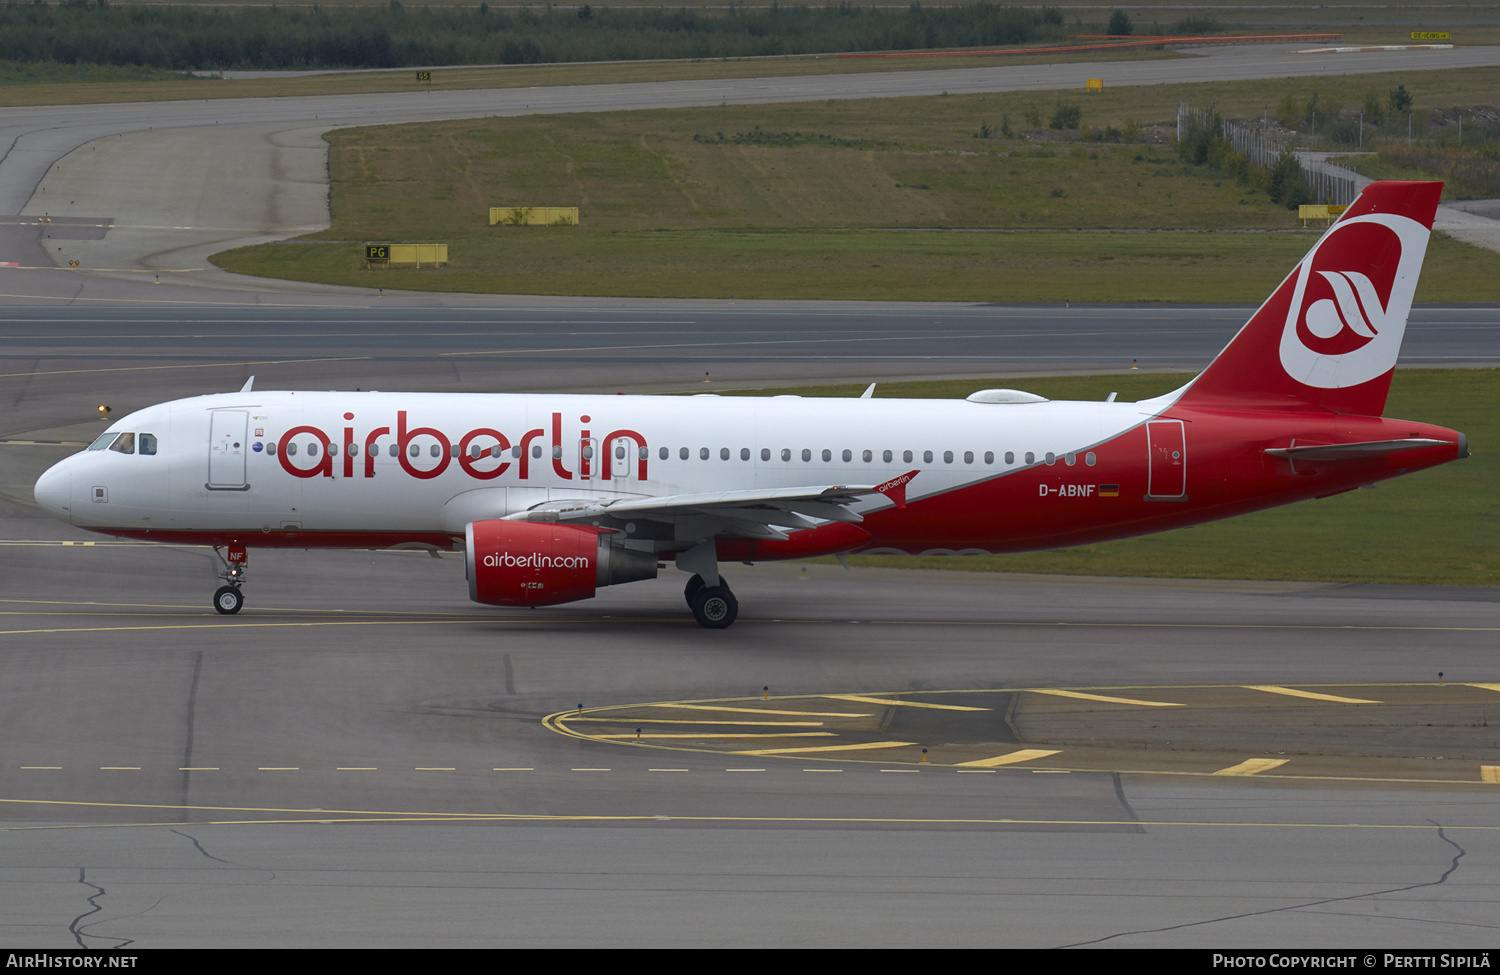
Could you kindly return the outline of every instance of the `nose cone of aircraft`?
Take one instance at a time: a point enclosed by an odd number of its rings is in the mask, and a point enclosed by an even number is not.
[[[71,474],[65,461],[48,469],[38,480],[34,488],[34,494],[37,504],[55,517],[67,522],[71,522]]]

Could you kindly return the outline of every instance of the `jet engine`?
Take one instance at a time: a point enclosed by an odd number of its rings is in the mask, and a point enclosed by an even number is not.
[[[652,551],[636,551],[611,540],[618,533],[594,527],[497,520],[484,520],[467,524],[466,574],[471,599],[479,603],[506,606],[542,606],[593,598],[598,587],[654,578],[657,574],[657,555]]]

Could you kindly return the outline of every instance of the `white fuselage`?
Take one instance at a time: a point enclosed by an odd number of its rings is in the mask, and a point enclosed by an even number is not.
[[[1054,402],[1021,403],[700,395],[691,397],[258,391],[205,396],[162,404],[119,419],[108,430],[155,437],[155,455],[94,448],[68,459],[38,482],[38,500],[80,527],[165,532],[251,531],[441,533],[461,536],[467,522],[510,514],[558,500],[655,497],[818,484],[876,484],[917,469],[907,495],[911,501],[1041,465],[1071,466],[1097,480],[1119,479],[1094,466],[1090,448],[1146,421],[1161,404]],[[856,511],[888,507],[890,502],[876,495],[854,507]]]

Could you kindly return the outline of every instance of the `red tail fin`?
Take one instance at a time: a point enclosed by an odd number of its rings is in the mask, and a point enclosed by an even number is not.
[[[1383,410],[1443,184],[1434,182],[1379,182],[1371,184],[1317,243],[1223,351],[1187,389],[1179,403],[1199,407],[1327,409],[1332,412],[1376,416]]]

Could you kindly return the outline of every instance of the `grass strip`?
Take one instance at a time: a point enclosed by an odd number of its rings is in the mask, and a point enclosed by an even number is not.
[[[892,300],[1257,302],[1309,248],[1315,231],[1301,233],[1297,215],[1222,172],[1183,164],[1165,145],[1179,100],[1218,102],[1228,115],[1253,114],[1314,82],[1285,78],[1274,82],[1146,86],[1089,96],[1025,92],[486,119],[352,129],[329,133],[332,228],[295,242],[215,254],[214,261],[237,273],[393,289],[636,297],[888,299]],[[1500,255],[1437,239],[1417,296],[1419,301],[1500,301]],[[1500,68],[1399,76],[1422,99],[1478,97],[1500,89]],[[362,242],[444,242],[452,262],[444,269],[364,268]],[[582,224],[575,228],[489,228],[489,206],[579,206]],[[1102,144],[1045,129],[1047,116],[1070,99],[1092,132],[1135,133],[1141,144]],[[1353,100],[1365,89],[1399,84],[1394,76],[1316,79],[1323,100]]]
[[[1205,232],[1140,234],[1044,231],[1021,233],[866,231],[668,231],[570,235],[531,228],[511,231],[479,258],[450,244],[450,252],[464,254],[444,268],[363,268],[361,244],[268,244],[215,255],[213,261],[236,273],[354,286],[421,291],[681,298],[897,300],[901,301],[1255,303],[1264,299],[1313,244],[1317,233],[1258,234]],[[1417,293],[1418,302],[1500,301],[1500,255],[1434,236]]]

